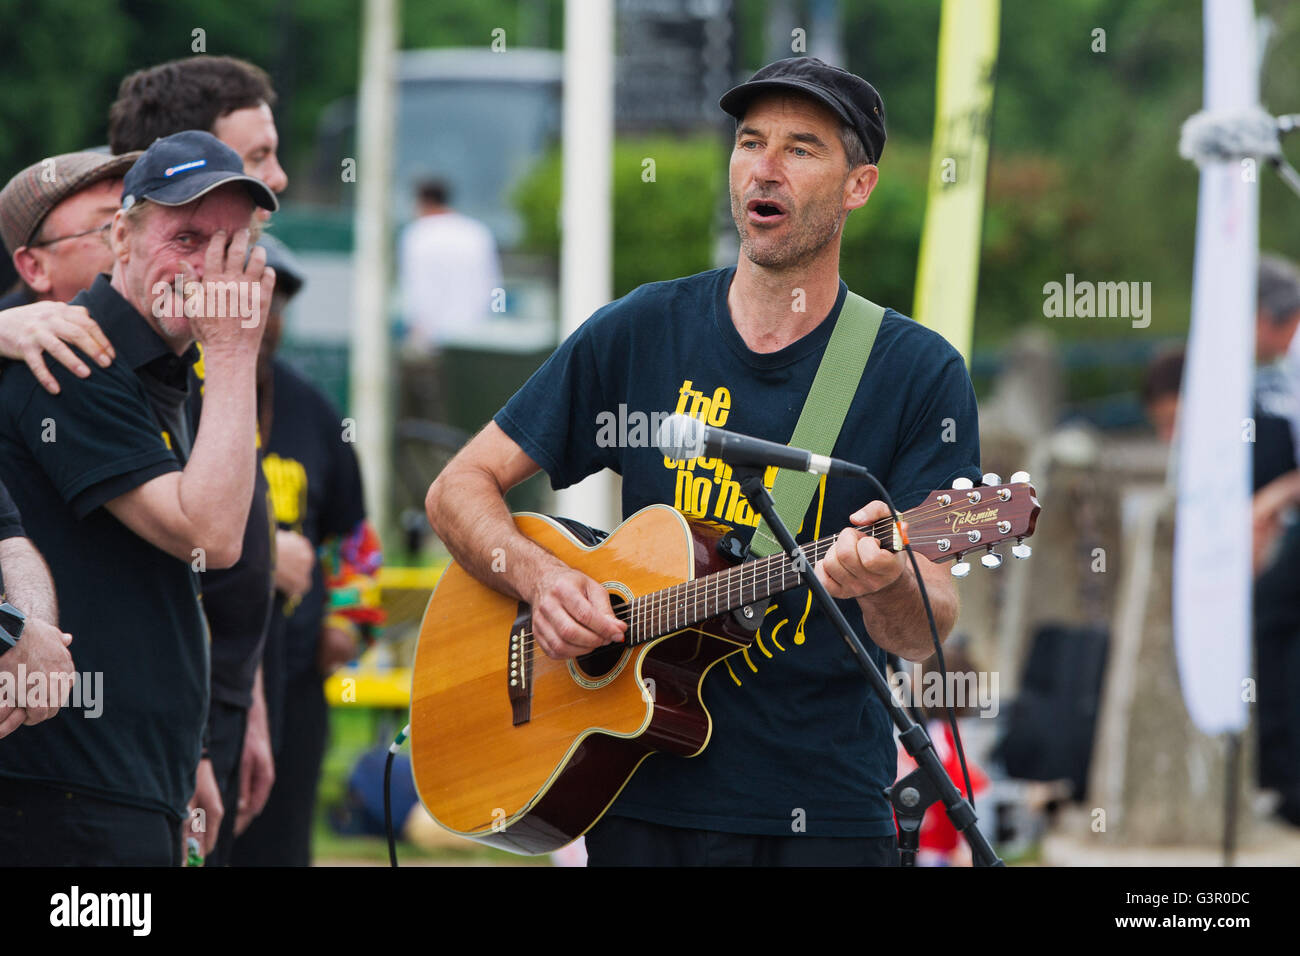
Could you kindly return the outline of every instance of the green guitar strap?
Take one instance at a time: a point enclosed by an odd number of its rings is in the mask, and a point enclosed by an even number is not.
[[[860,382],[884,315],[883,307],[849,291],[788,445],[830,456]],[[800,525],[820,481],[817,475],[783,469],[778,472],[771,491],[777,513],[793,534],[798,534]],[[754,557],[763,557],[782,550],[764,520],[760,522],[751,541],[750,552]]]

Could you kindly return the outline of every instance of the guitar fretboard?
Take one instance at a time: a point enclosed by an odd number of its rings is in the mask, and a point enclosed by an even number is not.
[[[794,588],[804,583],[804,574],[832,549],[838,537],[838,533],[800,546],[807,562],[796,566],[795,560],[783,553],[778,553],[642,596],[619,608],[616,615],[630,624],[624,640],[630,645],[640,644]],[[887,517],[865,530],[887,547],[893,545],[893,521]]]

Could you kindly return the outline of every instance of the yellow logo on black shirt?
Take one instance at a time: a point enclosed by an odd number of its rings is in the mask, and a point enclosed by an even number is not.
[[[268,483],[274,518],[280,524],[292,527],[300,526],[306,510],[307,489],[308,483],[306,471],[302,463],[292,458],[284,458],[272,452],[263,458],[263,470]]]
[[[760,518],[749,505],[732,474],[731,466],[716,458],[677,460],[665,457],[662,466],[676,472],[673,507],[689,517],[710,520],[731,526],[757,526]],[[732,407],[731,394],[725,386],[719,386],[710,394],[694,387],[694,381],[687,379],[680,386],[675,412],[692,416],[711,426],[724,427]],[[768,659],[775,657],[764,641],[764,636],[780,652],[786,651],[777,636],[791,621],[787,616],[779,614],[776,619],[765,619],[755,637],[754,647]],[[812,605],[811,592],[806,592],[804,610],[789,639],[797,646],[805,642],[805,627]],[[827,480],[822,476],[818,489],[816,517],[813,538],[820,537]],[[740,654],[752,673],[758,673],[758,667],[748,648]],[[778,469],[772,466],[764,473],[764,485],[771,490]],[[729,658],[723,661],[732,679],[738,687],[742,682]],[[767,615],[780,609],[774,601],[767,610]]]

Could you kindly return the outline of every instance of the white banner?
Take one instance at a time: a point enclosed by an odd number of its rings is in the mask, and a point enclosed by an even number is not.
[[[1253,426],[1251,420],[1258,229],[1258,182],[1253,160],[1208,162],[1201,167],[1191,322],[1178,423],[1178,498],[1175,529],[1173,619],[1179,676],[1188,711],[1196,726],[1208,735],[1243,729],[1247,721],[1248,678],[1252,675],[1250,647],[1251,593],[1250,487]],[[1232,112],[1258,106],[1258,58],[1252,0],[1205,0],[1205,111]]]

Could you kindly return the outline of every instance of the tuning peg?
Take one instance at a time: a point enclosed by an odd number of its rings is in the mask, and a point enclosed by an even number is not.
[[[987,553],[980,557],[981,563],[986,569],[995,570],[999,568],[1002,564],[1003,560],[1002,556],[990,547]]]
[[[1017,471],[1010,476],[1009,483],[1030,483],[1030,476],[1028,472],[1024,471]]]
[[[964,477],[960,477],[953,481],[952,489],[963,490],[971,489],[973,486],[971,479]]]
[[[1017,544],[1012,549],[1013,556],[1018,559],[1026,559],[1031,555],[1032,551],[1030,546],[1023,543],[1023,538],[1019,538]]]
[[[959,561],[951,567],[951,572],[954,577],[959,578],[964,578],[970,573],[971,567],[969,563],[962,559],[962,556],[959,555]]]
[[[981,480],[983,485],[987,487],[991,487],[1001,484],[1001,479],[998,474],[989,472],[983,475]]]

